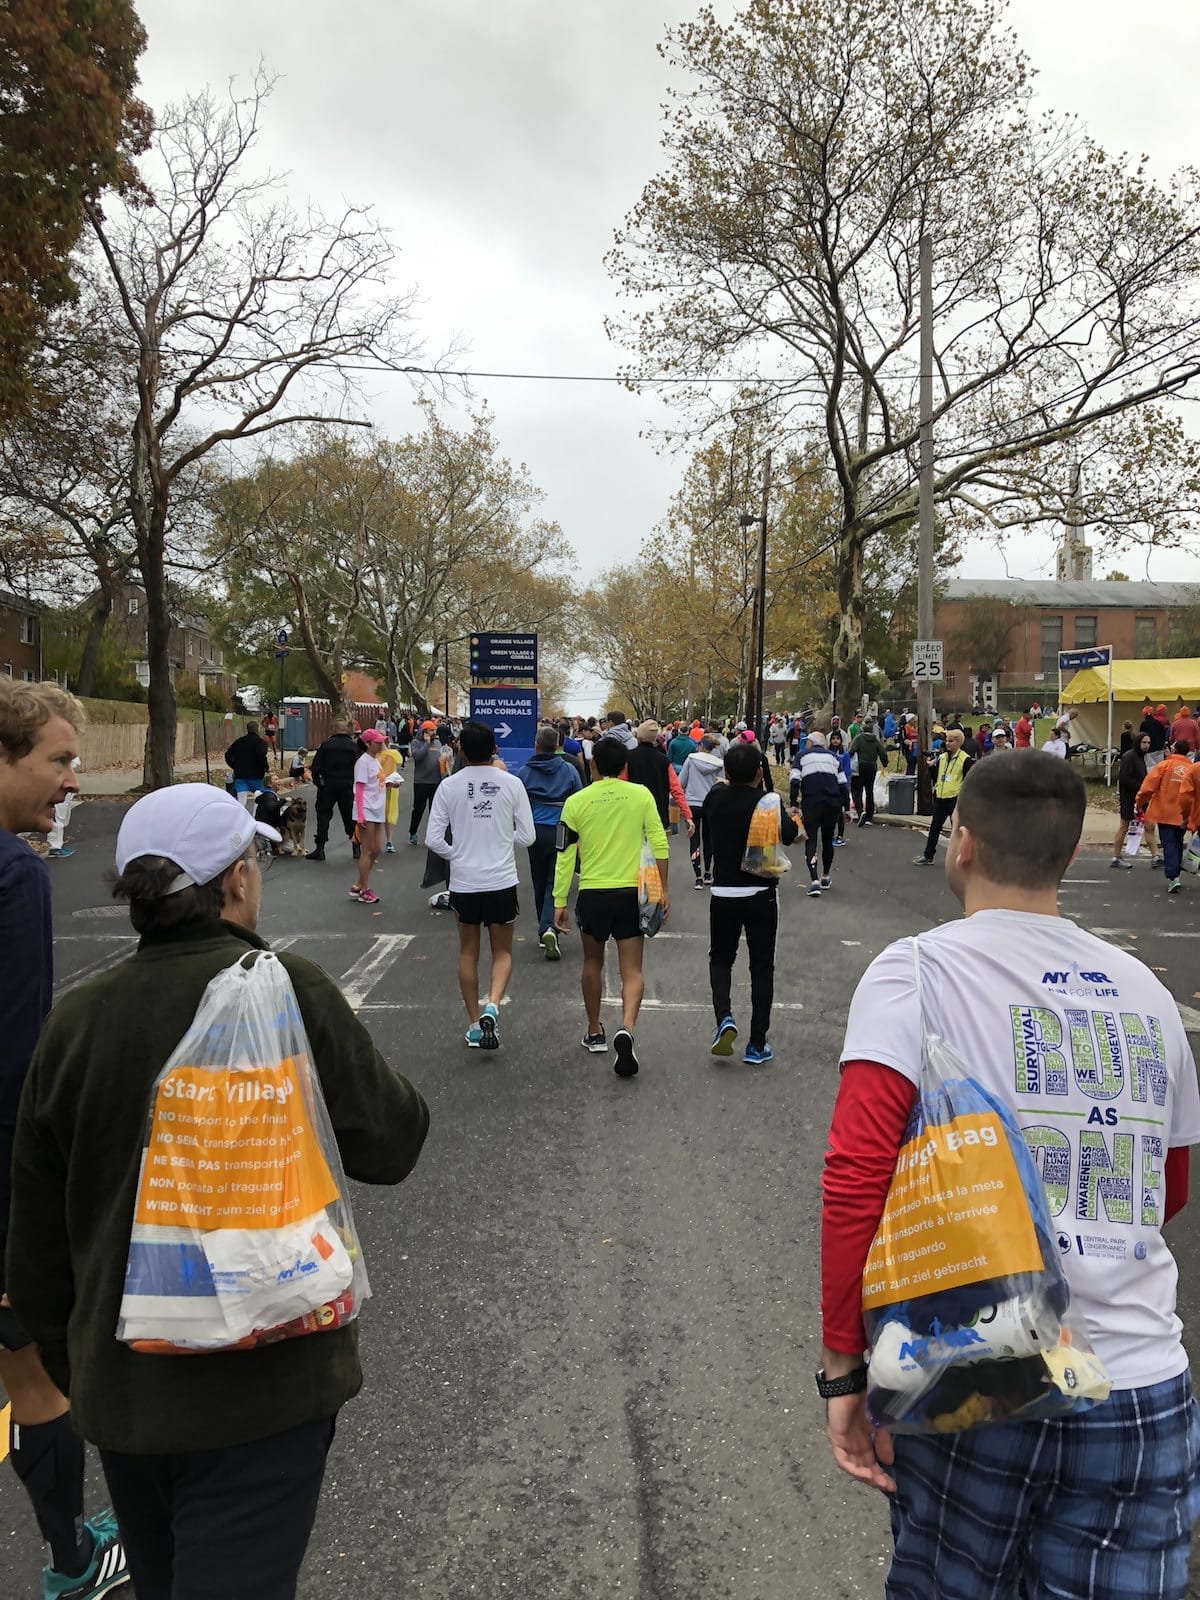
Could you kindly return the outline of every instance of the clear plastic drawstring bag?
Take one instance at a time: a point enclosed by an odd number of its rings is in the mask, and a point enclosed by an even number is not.
[[[117,1338],[143,1353],[165,1354],[240,1349],[337,1328],[356,1318],[370,1289],[348,1197],[347,1182],[291,981],[283,965],[270,952],[254,952],[217,974],[208,985],[196,1014],[151,1090]]]
[[[660,869],[649,842],[643,838],[638,877],[639,924],[642,935],[653,938],[661,929],[664,921],[664,894]]]
[[[791,870],[791,862],[782,841],[782,802],[778,793],[764,794],[757,803],[751,815],[741,866],[744,872],[767,879],[776,879]]]
[[[951,1432],[1008,1420],[1061,1416],[1087,1409],[1108,1397],[1111,1381],[1069,1312],[1070,1294],[1037,1165],[1010,1110],[979,1084],[948,1044],[926,1026],[918,939],[912,940],[922,1037],[922,1069],[918,1092],[879,1226],[863,1271],[863,1311],[870,1343],[867,1398],[873,1421],[896,1432]]]

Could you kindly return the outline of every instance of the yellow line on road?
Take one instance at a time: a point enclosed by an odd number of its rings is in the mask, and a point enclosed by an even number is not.
[[[9,1452],[9,1438],[10,1406],[6,1403],[0,1410],[0,1463],[6,1458]]]

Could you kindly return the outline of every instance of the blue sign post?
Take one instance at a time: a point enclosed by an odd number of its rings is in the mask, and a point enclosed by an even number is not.
[[[533,753],[538,714],[538,692],[535,686],[470,687],[470,719],[492,727],[496,738],[497,752],[514,775],[524,766]]]
[[[513,633],[481,632],[470,635],[470,674],[472,681],[488,683],[537,682],[537,633]]]

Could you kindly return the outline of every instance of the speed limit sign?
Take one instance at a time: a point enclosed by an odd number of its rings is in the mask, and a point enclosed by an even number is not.
[[[944,655],[943,642],[939,640],[933,641],[915,641],[913,645],[912,666],[912,677],[915,682],[944,682]]]

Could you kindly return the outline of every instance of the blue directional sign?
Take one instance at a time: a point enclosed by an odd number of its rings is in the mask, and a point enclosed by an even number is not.
[[[481,722],[492,728],[495,734],[498,753],[505,762],[510,772],[516,773],[528,760],[533,752],[538,714],[538,690],[533,687],[470,688],[469,695],[471,720]]]
[[[1110,665],[1112,654],[1111,647],[1104,646],[1059,652],[1058,661],[1060,670],[1066,669],[1079,670],[1091,667]]]
[[[289,641],[289,635],[288,631],[285,627],[281,627],[276,634],[276,641],[279,646],[283,647],[287,645]]]

